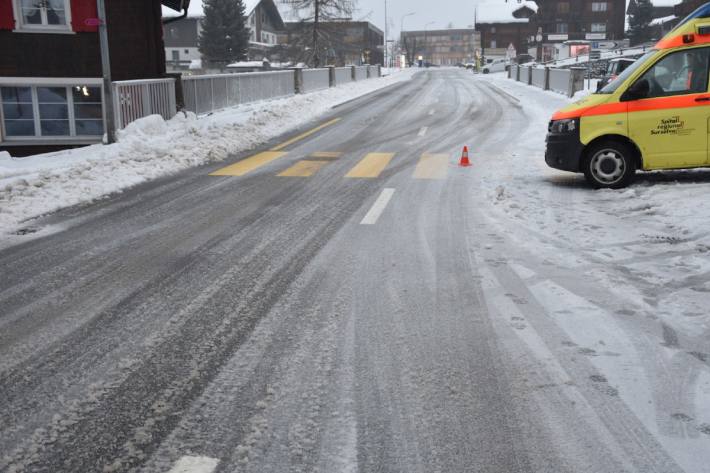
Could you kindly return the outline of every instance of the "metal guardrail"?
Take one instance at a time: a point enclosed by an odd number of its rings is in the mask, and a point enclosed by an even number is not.
[[[335,70],[335,80],[336,86],[347,83],[352,82],[353,79],[352,74],[352,67],[336,67]]]
[[[303,77],[302,92],[306,93],[319,90],[330,88],[330,72],[328,68],[320,68],[318,69],[305,69],[302,71]]]
[[[548,81],[549,89],[553,91],[570,95],[569,91],[571,70],[567,69],[549,69],[549,79]]]
[[[176,106],[175,79],[155,79],[124,81],[113,82],[115,119],[117,129],[122,129],[131,122],[149,115],[158,114],[167,120],[172,118],[177,112]]]
[[[529,84],[530,82],[530,74],[531,68],[527,66],[521,66],[520,69],[520,74],[519,81],[525,83]]]
[[[182,78],[184,102],[186,110],[199,114],[207,113],[232,106],[268,99],[286,97],[295,93],[295,80],[293,71],[274,71],[272,72],[261,72],[230,74],[221,74],[198,76],[187,76]]]
[[[551,90],[571,97],[584,88],[584,80],[586,69],[582,68],[559,69],[555,69],[547,67],[541,67],[512,65],[509,69],[508,78],[521,82],[546,90]]]
[[[181,78],[184,109],[199,114],[203,114],[242,104],[294,95],[297,91],[297,76],[300,75],[299,93],[306,93],[373,77],[380,77],[380,70],[378,66],[353,66],[340,68],[330,68],[272,71],[248,73],[222,74],[195,76],[185,76]],[[117,129],[122,129],[131,122],[149,115],[158,114],[168,121],[177,113],[176,98],[176,79],[168,78],[113,82]]]
[[[354,76],[356,81],[364,80],[368,78],[368,66],[355,66],[354,68],[355,72]]]
[[[544,68],[531,68],[531,85],[543,89],[548,89],[546,82],[547,76],[546,72]]]

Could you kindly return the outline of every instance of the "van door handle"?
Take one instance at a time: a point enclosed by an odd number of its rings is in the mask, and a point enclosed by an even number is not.
[[[699,97],[695,99],[695,102],[710,102],[710,97]]]

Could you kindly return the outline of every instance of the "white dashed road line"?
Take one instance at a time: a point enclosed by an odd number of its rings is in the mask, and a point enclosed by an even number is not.
[[[184,456],[175,463],[173,467],[168,473],[212,473],[216,468],[220,460],[208,457]]]
[[[360,224],[363,225],[373,225],[376,223],[388,204],[394,193],[396,189],[390,188],[384,188],[380,195],[363,219]]]

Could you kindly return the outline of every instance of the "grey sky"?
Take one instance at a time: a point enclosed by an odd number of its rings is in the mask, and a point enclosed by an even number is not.
[[[470,0],[387,0],[388,10],[388,16],[391,30],[389,39],[394,39],[398,34],[403,15],[412,12],[416,13],[404,19],[404,30],[423,29],[428,22],[435,22],[428,27],[429,29],[446,28],[450,22],[456,27],[466,27],[473,24],[475,2]],[[358,0],[359,13],[354,17],[361,18],[373,12],[366,18],[384,31],[384,0]]]

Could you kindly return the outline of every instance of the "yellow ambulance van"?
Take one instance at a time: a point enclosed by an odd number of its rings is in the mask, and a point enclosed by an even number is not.
[[[708,138],[710,131],[710,91],[708,87],[710,64],[710,3],[706,3],[688,16],[649,51],[625,70],[613,81],[599,91],[555,113],[549,123],[545,159],[547,164],[554,168],[584,174],[589,183],[596,188],[621,188],[632,182],[637,169],[646,170],[710,167],[710,152]]]

